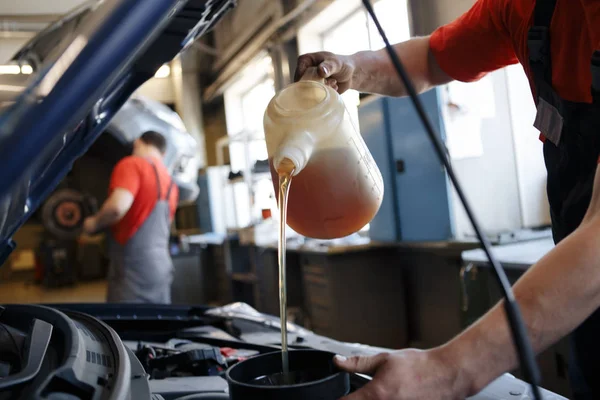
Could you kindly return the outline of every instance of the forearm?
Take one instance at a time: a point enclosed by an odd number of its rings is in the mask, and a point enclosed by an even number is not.
[[[101,209],[94,217],[95,224],[96,226],[96,230],[99,231],[111,226],[117,223],[123,216],[118,210],[113,207],[105,205]]]
[[[407,95],[406,89],[399,77],[385,48],[377,51],[363,51],[349,57],[355,68],[354,75],[352,81],[352,88],[361,92],[401,97]],[[393,46],[400,58],[410,77],[412,82],[419,93],[426,91],[434,86],[449,82],[451,80],[439,67],[430,50],[429,43],[429,37],[422,37],[399,43]]]
[[[600,235],[599,222],[593,221],[582,226],[562,242],[523,276],[514,287],[515,296],[520,306],[535,353],[543,350],[567,334],[587,318],[600,304]],[[502,373],[514,369],[518,364],[518,360],[502,304],[498,304],[495,308],[462,334],[442,348],[447,357],[461,372],[461,381],[467,385],[469,394],[475,394]]]
[[[102,206],[99,212],[91,218],[91,226],[88,228],[95,231],[99,231],[115,224],[123,218],[129,210],[134,200],[134,195],[126,189],[116,188]]]

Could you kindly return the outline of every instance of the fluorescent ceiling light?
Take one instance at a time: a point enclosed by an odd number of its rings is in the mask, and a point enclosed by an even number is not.
[[[20,74],[21,72],[21,70],[19,66],[17,65],[0,65],[0,74]]]
[[[0,85],[0,90],[4,91],[17,92],[15,93],[22,92],[24,89],[25,88],[21,86],[9,85]]]
[[[170,66],[166,64],[164,64],[157,70],[155,74],[155,78],[165,78],[169,76],[171,71]]]
[[[26,75],[34,73],[33,72],[33,68],[29,65],[22,65],[21,68],[21,73]]]

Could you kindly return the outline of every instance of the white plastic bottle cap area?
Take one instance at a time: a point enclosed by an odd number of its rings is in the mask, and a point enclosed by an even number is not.
[[[304,169],[310,158],[314,149],[315,141],[312,135],[305,131],[290,134],[287,139],[283,142],[277,150],[273,158],[273,165],[276,171],[284,159],[289,159],[293,164],[295,168],[293,174],[294,176]]]

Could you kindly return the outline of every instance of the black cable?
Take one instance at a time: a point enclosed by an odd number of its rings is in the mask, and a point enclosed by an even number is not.
[[[509,321],[514,343],[516,347],[525,378],[532,386],[533,395],[535,400],[543,400],[539,388],[540,374],[519,307],[516,301],[507,277],[501,266],[491,252],[491,246],[487,238],[483,233],[460,185],[448,158],[444,150],[445,146],[436,132],[405,69],[396,53],[390,44],[376,16],[370,1],[363,0],[364,5],[374,22],[385,44],[386,49],[397,72],[407,91],[433,145],[439,158],[445,167],[487,257],[494,270],[497,279],[505,298],[504,307]]]

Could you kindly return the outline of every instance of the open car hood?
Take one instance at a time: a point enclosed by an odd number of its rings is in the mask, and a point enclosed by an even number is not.
[[[0,250],[0,266],[16,246],[11,238],[17,230],[52,191],[71,168],[74,161],[84,154],[122,105],[139,86],[154,75],[155,71],[215,25],[229,8],[235,6],[236,0],[106,0],[89,3],[82,8],[86,13],[58,43],[53,43],[52,51],[25,81],[11,82],[4,79],[0,85],[0,124]],[[74,22],[72,13],[47,29],[54,29],[62,23]],[[21,58],[31,42],[16,56]]]

